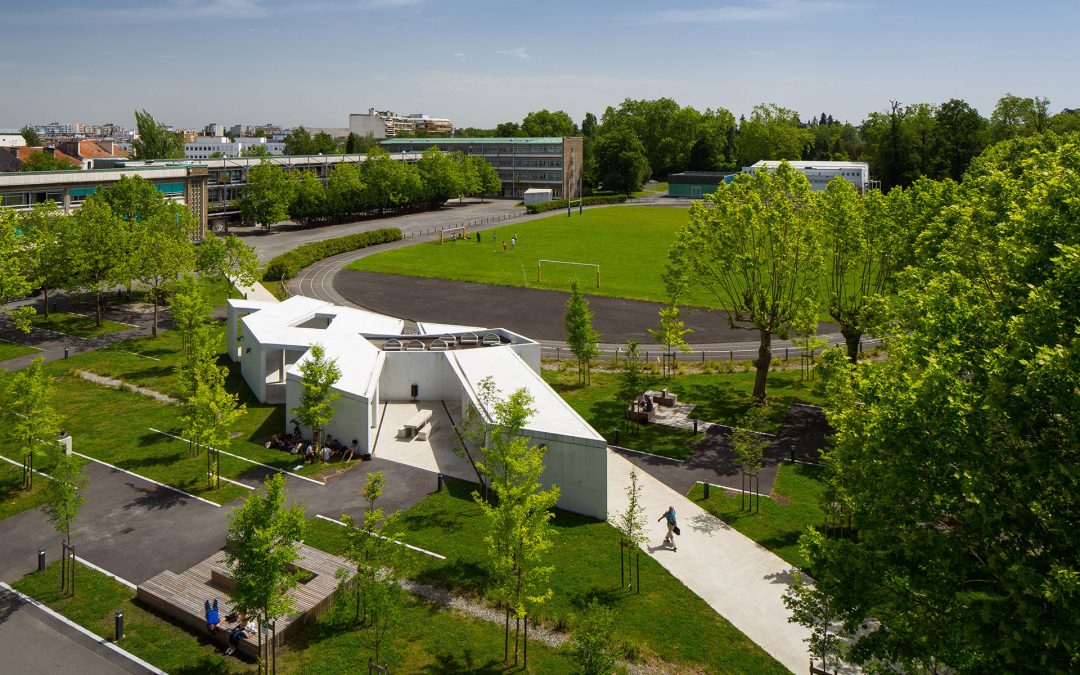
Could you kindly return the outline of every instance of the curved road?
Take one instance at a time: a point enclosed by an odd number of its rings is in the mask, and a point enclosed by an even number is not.
[[[356,260],[385,251],[435,239],[439,228],[468,222],[471,230],[485,230],[500,226],[508,220],[523,222],[551,216],[552,212],[530,216],[508,200],[480,203],[450,204],[442,210],[318,228],[282,230],[269,235],[249,235],[261,261],[304,243],[385,227],[399,227],[406,239],[329,257],[306,268],[287,284],[289,292],[348,306],[359,307],[405,319],[457,324],[506,327],[537,340],[553,355],[564,349],[562,315],[566,294],[561,292],[358,272],[342,269]],[[660,349],[644,328],[656,325],[659,303],[593,296],[588,297],[595,315],[594,324],[607,341],[599,346],[609,355],[624,347],[627,340],[636,339],[647,349]],[[758,342],[751,331],[731,329],[719,313],[684,310],[683,321],[695,331],[690,336],[692,352],[680,354],[679,359],[694,360],[706,358],[745,360],[757,358]],[[798,347],[788,340],[773,339],[773,356],[796,355]],[[832,345],[844,342],[835,324],[821,324],[818,333]],[[877,340],[864,340],[865,346],[877,345]]]

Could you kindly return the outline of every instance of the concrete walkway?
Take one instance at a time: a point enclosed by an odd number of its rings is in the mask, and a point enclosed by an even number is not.
[[[650,540],[642,548],[722,616],[782,664],[794,672],[804,672],[810,660],[806,641],[809,633],[803,626],[787,622],[789,614],[781,599],[791,580],[792,566],[713,516],[685,497],[639,469],[638,477]],[[632,463],[609,449],[608,456],[608,504],[609,520],[626,507]],[[667,526],[656,521],[670,506],[674,506],[682,533],[677,539],[678,552],[662,545]]]

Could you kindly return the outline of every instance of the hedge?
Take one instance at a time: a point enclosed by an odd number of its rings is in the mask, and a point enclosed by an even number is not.
[[[264,281],[278,281],[292,278],[302,269],[316,262],[334,255],[375,245],[400,240],[404,237],[399,228],[384,228],[302,245],[272,259],[268,264],[264,273]]]
[[[554,210],[566,208],[568,204],[567,200],[554,200],[548,202],[525,205],[526,210],[530,213],[534,214]],[[612,196],[592,196],[583,198],[583,205],[614,204],[624,203],[627,198],[625,195],[616,195]],[[575,203],[579,200],[574,199]]]

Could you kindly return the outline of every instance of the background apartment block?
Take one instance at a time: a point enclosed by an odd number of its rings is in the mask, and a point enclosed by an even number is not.
[[[583,162],[583,139],[579,137],[495,138],[411,138],[389,139],[379,143],[393,155],[404,153],[418,154],[434,146],[442,152],[481,156],[497,169],[502,183],[501,197],[522,199],[525,191],[532,188],[551,189],[553,198],[560,199],[578,196]]]
[[[429,136],[450,136],[453,132],[453,122],[445,118],[436,118],[420,113],[401,115],[388,111],[380,111],[370,108],[367,114],[349,114],[348,130],[361,136],[370,135],[376,139],[394,138],[402,135],[425,134]]]

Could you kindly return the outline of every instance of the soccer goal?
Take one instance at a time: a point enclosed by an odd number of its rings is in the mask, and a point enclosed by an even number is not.
[[[537,269],[537,282],[542,282],[542,265],[546,263],[550,265],[569,265],[595,268],[596,276],[596,287],[600,288],[600,265],[598,264],[574,262],[569,261],[547,260],[542,259],[538,260]]]
[[[439,234],[439,243],[441,244],[448,240],[465,239],[468,235],[467,227],[463,225],[459,226],[447,227],[440,229]]]

